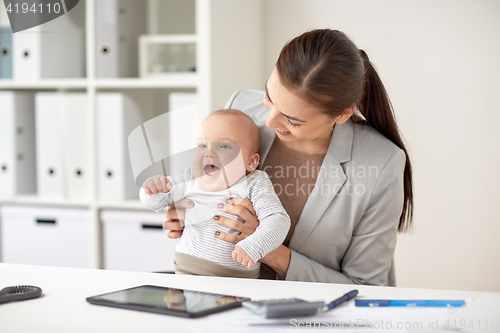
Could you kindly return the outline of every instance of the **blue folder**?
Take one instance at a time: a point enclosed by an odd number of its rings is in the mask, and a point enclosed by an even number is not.
[[[465,300],[355,300],[355,306],[362,307],[460,307],[466,305]]]
[[[12,29],[9,27],[1,27],[0,30],[0,79],[13,79],[13,72],[12,39]]]

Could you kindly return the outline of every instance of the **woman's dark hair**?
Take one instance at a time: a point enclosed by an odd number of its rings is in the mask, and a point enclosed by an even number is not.
[[[337,116],[354,103],[365,120],[361,121],[353,120],[363,124],[368,123],[406,153],[406,164],[404,172],[404,204],[398,227],[399,232],[409,230],[413,217],[412,170],[410,160],[397,126],[391,102],[380,78],[365,52],[357,48],[353,42],[341,31],[326,29],[320,29],[307,32],[293,39],[284,46],[277,61],[276,68],[282,84],[333,117]]]

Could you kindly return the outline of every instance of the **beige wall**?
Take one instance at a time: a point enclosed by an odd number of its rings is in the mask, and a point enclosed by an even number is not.
[[[412,234],[399,236],[396,254],[398,286],[470,290],[500,291],[500,98],[500,0],[422,0],[412,1],[390,0],[334,0],[265,0],[264,7],[265,72],[270,73],[281,48],[288,39],[308,29],[327,27],[344,31],[358,46],[366,51],[377,68],[392,99],[399,125],[408,144],[414,168],[415,198],[415,226]]]

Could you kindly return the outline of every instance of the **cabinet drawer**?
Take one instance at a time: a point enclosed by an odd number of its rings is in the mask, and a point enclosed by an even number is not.
[[[166,219],[164,213],[109,211],[101,211],[101,221],[103,225],[104,255],[104,268],[116,270],[137,271],[153,272],[156,271],[174,271],[173,265],[175,245],[178,241],[170,239],[167,235],[168,231],[163,229],[162,225]]]
[[[80,209],[36,207],[16,206],[1,206],[1,229],[2,261],[8,263],[88,268],[92,268],[91,241],[91,231],[90,214],[88,210]]]

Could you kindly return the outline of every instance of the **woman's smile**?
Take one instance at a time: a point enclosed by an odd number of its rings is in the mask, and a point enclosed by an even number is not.
[[[276,128],[276,130],[279,134],[284,136],[291,135],[291,132],[289,131],[279,130],[281,129]]]

